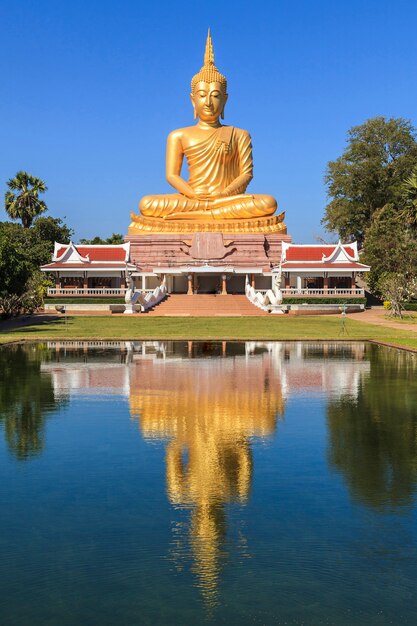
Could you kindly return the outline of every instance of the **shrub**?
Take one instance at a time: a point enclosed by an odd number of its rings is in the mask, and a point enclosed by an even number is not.
[[[366,298],[362,297],[343,298],[327,297],[329,298],[319,297],[300,297],[298,298],[284,297],[283,304],[337,304],[341,306],[344,304],[366,304]]]

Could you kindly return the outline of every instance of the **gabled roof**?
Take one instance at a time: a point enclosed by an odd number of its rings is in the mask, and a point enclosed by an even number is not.
[[[282,269],[298,269],[302,270],[309,269],[319,270],[330,269],[338,269],[362,271],[369,271],[370,267],[360,263],[356,241],[348,244],[342,244],[340,241],[336,244],[320,244],[316,245],[306,244],[293,244],[282,241],[282,252],[281,261]]]
[[[130,242],[124,244],[92,245],[77,245],[72,242],[68,244],[62,244],[55,241],[52,262],[41,267],[42,271],[48,271],[62,269],[83,269],[87,270],[102,269],[113,270],[126,269],[133,270],[137,267],[130,262]]]
[[[358,261],[357,242],[344,245],[339,241],[337,244],[320,244],[316,245],[306,244],[293,244],[285,242],[282,243],[282,261],[322,262],[323,260],[330,261],[335,260]]]
[[[62,244],[55,241],[52,261],[62,263],[101,263],[128,262],[130,258],[130,241],[124,244],[94,245],[75,245],[72,241],[68,244]]]
[[[41,266],[41,271],[66,270],[84,270],[88,272],[99,270],[113,271],[116,270],[125,270],[134,271],[138,268],[132,263],[119,262],[99,263],[68,263],[52,262],[52,263]]]
[[[319,271],[332,269],[347,270],[352,270],[360,272],[363,271],[369,271],[370,267],[364,264],[352,261],[352,262],[337,263],[315,262],[314,263],[308,262],[286,262],[282,263],[282,270],[288,270],[290,269],[295,270],[312,270]]]

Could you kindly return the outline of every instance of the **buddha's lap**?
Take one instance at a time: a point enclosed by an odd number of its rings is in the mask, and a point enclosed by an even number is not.
[[[261,194],[241,194],[233,196],[227,196],[209,199],[188,198],[181,194],[161,194],[144,196],[141,200],[139,206],[142,215],[152,217],[162,217],[171,213],[186,212],[188,213],[205,211],[209,212],[218,209],[230,209],[230,211],[235,213],[241,210],[246,214],[252,209],[258,213],[268,215],[272,214],[276,210],[277,206],[276,200],[273,196]]]

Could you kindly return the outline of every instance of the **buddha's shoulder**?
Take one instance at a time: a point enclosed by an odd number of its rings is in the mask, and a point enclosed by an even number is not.
[[[187,126],[189,127],[185,127],[173,130],[169,133],[168,138],[169,139],[182,139],[182,138],[190,135],[194,131],[195,133],[195,126]]]
[[[235,137],[239,139],[244,140],[246,139],[250,141],[251,139],[250,133],[246,130],[235,127],[234,126],[234,131]]]
[[[183,130],[185,129],[177,129],[173,130],[168,134],[167,141],[172,141],[181,140],[181,139],[183,136]]]

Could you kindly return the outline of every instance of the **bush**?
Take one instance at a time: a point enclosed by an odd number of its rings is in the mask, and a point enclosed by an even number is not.
[[[386,300],[383,302],[383,306],[385,310],[391,310],[392,306],[390,301]]]
[[[9,294],[6,292],[2,292],[0,295],[0,317],[4,319],[16,316],[21,312],[22,306],[22,297],[15,294]]]
[[[407,311],[417,311],[417,302],[408,302],[402,304],[402,308]]]
[[[347,304],[366,304],[366,298],[362,297],[337,298],[333,297],[326,298],[322,297],[306,297],[292,298],[288,297],[283,299],[283,304],[305,304],[303,303],[312,304],[336,304],[340,305]]]

